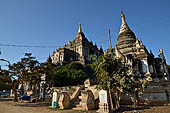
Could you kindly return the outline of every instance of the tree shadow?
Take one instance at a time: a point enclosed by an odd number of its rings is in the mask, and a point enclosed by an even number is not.
[[[114,111],[113,113],[122,113],[130,111],[134,112],[132,111],[137,111],[146,109],[150,109],[150,106],[145,106],[141,105],[139,106],[135,106],[137,107],[131,106],[121,106],[120,109]]]
[[[13,106],[15,106],[28,107],[48,107],[49,105],[49,103],[20,103]]]
[[[7,101],[13,101],[13,98],[4,98],[0,97],[0,102]]]

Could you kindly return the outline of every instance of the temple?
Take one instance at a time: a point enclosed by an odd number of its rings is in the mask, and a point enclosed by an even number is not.
[[[165,80],[169,79],[169,75],[168,71],[165,57],[162,49],[160,49],[158,57],[155,58],[151,50],[149,53],[146,47],[142,42],[142,41],[138,39],[135,35],[135,33],[131,30],[126,21],[123,11],[121,13],[121,25],[119,33],[117,38],[117,42],[114,48],[112,48],[111,43],[110,34],[110,30],[108,31],[109,37],[109,49],[107,50],[111,50],[115,52],[116,57],[121,57],[125,59],[126,64],[130,64],[137,70],[140,75],[149,76],[153,79],[161,78],[161,79]],[[102,50],[101,46],[99,50],[96,44],[93,45],[92,41],[89,42],[82,31],[81,24],[79,24],[79,25],[78,31],[73,41],[69,41],[67,45],[66,42],[62,48],[60,47],[53,52],[52,57],[52,63],[57,65],[61,65],[66,64],[73,61],[79,62],[83,64],[90,64],[92,60],[90,56],[93,55],[97,60],[97,57],[103,54],[103,48]]]
[[[134,68],[138,68],[137,69],[141,76],[142,75],[149,76],[153,79],[160,78],[164,80],[165,80],[169,79],[169,75],[168,71],[165,57],[162,49],[160,49],[159,54],[157,58],[155,58],[151,50],[149,53],[147,49],[143,44],[142,41],[141,41],[136,37],[134,33],[129,27],[125,19],[125,16],[123,12],[121,12],[121,19],[122,23],[121,24],[120,31],[117,38],[117,42],[114,48],[115,53],[117,57],[121,57],[125,58],[126,62],[127,63],[132,64]]]
[[[78,32],[77,33],[74,39],[72,40],[74,41],[69,41],[68,44],[65,43],[63,48],[60,47],[53,52],[52,57],[52,63],[57,65],[60,64],[58,65],[63,65],[68,63],[72,61],[81,62],[79,63],[86,64],[90,64],[92,59],[91,58],[90,56],[92,55],[96,58],[102,54],[103,54],[103,50],[101,46],[99,50],[96,44],[93,45],[93,44],[92,40],[90,43],[88,40],[85,36],[83,32],[82,31],[81,24],[79,24]]]

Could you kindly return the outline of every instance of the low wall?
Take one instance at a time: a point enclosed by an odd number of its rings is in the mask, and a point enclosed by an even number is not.
[[[163,81],[159,82],[152,82],[148,84],[146,89],[145,90],[141,96],[140,94],[140,102],[144,103],[145,104],[159,105],[166,104],[168,101],[169,103],[170,97],[169,98],[170,94],[170,81]],[[65,91],[66,91],[70,93],[71,96],[72,94],[77,87],[78,86],[67,86],[65,87],[54,87],[51,89],[56,90],[60,92]],[[130,96],[123,94],[121,95],[121,99],[120,103],[123,104],[133,104],[132,100],[131,100]],[[94,95],[96,101],[97,98],[98,100],[98,90],[97,90],[95,85],[93,86],[89,86],[91,87],[86,88],[86,90],[88,89],[92,91]],[[72,93],[69,92],[71,91]]]
[[[140,95],[140,102],[145,103],[143,104],[158,105],[162,105],[167,103],[170,102],[170,82],[165,81],[167,82],[161,81],[163,82],[153,82],[147,85],[147,87],[143,93],[144,94]],[[131,100],[130,96],[123,94],[121,96],[121,104],[133,104],[133,102]]]
[[[52,87],[52,90],[56,90],[58,92],[63,92],[64,91],[69,92],[70,95],[72,95],[74,91],[75,91],[78,86],[65,86],[63,87]]]

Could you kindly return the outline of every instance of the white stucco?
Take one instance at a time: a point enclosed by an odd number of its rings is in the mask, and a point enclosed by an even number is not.
[[[144,73],[148,72],[148,64],[146,59],[145,59],[141,61],[142,63],[142,72]]]

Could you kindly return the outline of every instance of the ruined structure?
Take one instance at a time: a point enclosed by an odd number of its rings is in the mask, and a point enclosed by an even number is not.
[[[77,33],[76,36],[73,41],[69,41],[67,45],[66,42],[63,48],[59,47],[54,53],[53,51],[52,58],[52,63],[55,64],[59,64],[61,65],[66,64],[72,61],[77,61],[83,64],[90,63],[91,63],[91,60],[90,55],[94,55],[95,59],[96,58],[100,55],[103,54],[103,50],[102,48],[98,49],[97,44],[93,45],[92,40],[90,43],[88,40],[85,36],[83,32],[82,33],[81,24],[79,24],[79,28]]]
[[[131,64],[135,69],[136,67],[140,75],[149,76],[153,79],[150,80],[158,78],[162,80],[166,80],[169,79],[169,74],[167,68],[166,60],[162,49],[160,49],[158,57],[156,59],[152,53],[152,51],[148,52],[147,48],[143,45],[142,41],[141,41],[137,38],[132,30],[131,30],[126,22],[124,13],[122,11],[121,16],[121,21],[122,21],[119,34],[118,35],[117,42],[114,49],[115,53],[117,57],[123,57],[126,61],[126,63]]]

